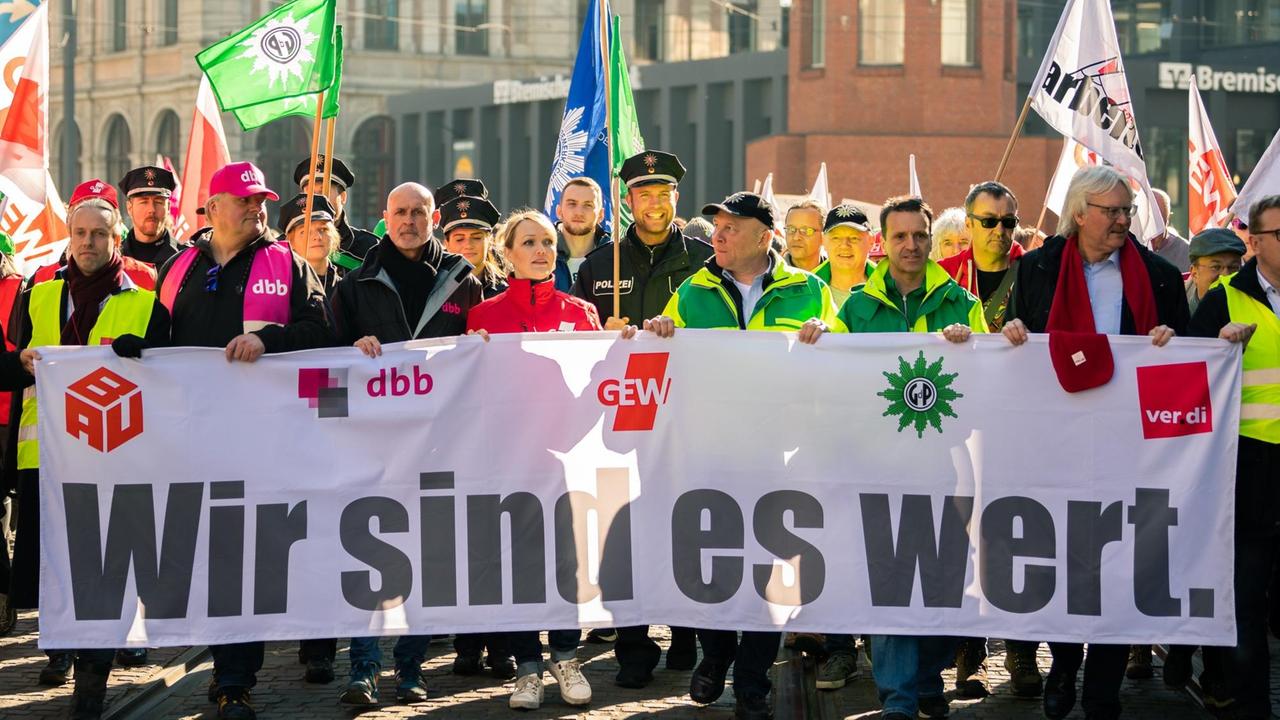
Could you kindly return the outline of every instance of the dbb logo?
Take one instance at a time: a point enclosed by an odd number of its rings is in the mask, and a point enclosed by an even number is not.
[[[307,400],[309,407],[316,410],[319,418],[347,417],[349,408],[347,380],[348,370],[344,368],[333,369],[321,368],[300,368],[298,374],[298,398]]]
[[[667,402],[672,381],[665,376],[669,353],[634,353],[629,358],[624,378],[603,380],[598,387],[598,399],[603,405],[616,408],[612,430],[617,431],[651,431],[654,426],[659,405]]]
[[[1213,432],[1212,410],[1206,362],[1194,362],[1137,368],[1137,384],[1144,439],[1166,438]]]
[[[100,367],[70,385],[65,395],[66,432],[76,439],[85,439],[90,446],[101,452],[110,452],[143,432],[143,409],[141,392],[137,385],[106,368]]]
[[[433,378],[429,373],[421,371],[418,365],[414,365],[409,373],[402,373],[396,368],[392,368],[389,375],[386,369],[380,370],[378,375],[370,379],[367,384],[367,393],[370,397],[405,396],[411,392],[416,395],[427,395],[432,391],[434,384]]]
[[[253,284],[251,291],[255,294],[259,294],[283,296],[288,294],[289,289],[286,283],[276,280],[264,279],[260,279]]]

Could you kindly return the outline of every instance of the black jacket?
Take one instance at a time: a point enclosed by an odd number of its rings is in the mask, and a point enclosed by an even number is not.
[[[173,237],[170,231],[165,230],[155,243],[143,243],[136,240],[135,232],[131,229],[121,243],[120,250],[122,255],[151,265],[158,269],[181,250],[188,246],[186,243],[178,243]]]
[[[1006,316],[1006,320],[1021,319],[1030,332],[1042,333],[1046,331],[1050,310],[1056,289],[1063,252],[1067,238],[1055,235],[1045,240],[1043,246],[1024,255],[1017,265],[1015,283]],[[1189,312],[1181,274],[1176,267],[1138,243],[1137,248],[1151,280],[1158,322],[1171,328],[1180,336],[1186,333]],[[1121,334],[1136,334],[1134,322],[1127,303],[1122,303]]]
[[[602,321],[611,316],[625,317],[634,325],[661,314],[670,298],[683,281],[699,270],[715,254],[708,243],[685,236],[673,225],[666,241],[656,246],[645,246],[631,226],[621,241],[620,264],[620,312],[614,312],[612,299],[613,285],[613,242],[604,243],[587,255],[579,269],[572,294],[594,304]]]
[[[340,237],[340,251],[362,260],[367,256],[368,252],[378,245],[380,239],[373,233],[364,229],[354,227],[350,225],[344,212],[335,225]]]
[[[216,265],[210,251],[209,235],[205,234],[194,243],[198,254],[175,298],[172,321],[171,346],[224,347],[234,338],[244,333],[243,324],[244,293],[255,252],[270,241],[264,234],[235,255],[218,273],[217,289],[212,292],[206,289],[208,273]],[[294,253],[290,303],[290,321],[286,326],[272,325],[253,332],[261,339],[268,354],[332,346],[333,337],[325,307],[325,296],[321,281],[304,259]],[[172,258],[159,273],[157,287],[161,288],[174,263]]]
[[[1280,535],[1280,483],[1276,479],[1277,468],[1280,468],[1280,445],[1241,436],[1239,440],[1236,477],[1236,533],[1240,536]],[[1194,337],[1216,338],[1223,327],[1231,322],[1225,288],[1213,287],[1202,299],[1189,325],[1188,334]],[[1268,307],[1269,303],[1264,290],[1258,279],[1257,262],[1256,258],[1248,261],[1229,281],[1231,286]]]
[[[412,326],[406,316],[399,292],[388,273],[381,265],[378,250],[368,252],[360,269],[349,272],[339,283],[331,301],[339,343],[349,345],[364,336],[375,336],[381,344],[436,337],[447,337],[465,334],[467,312],[483,300],[481,284],[472,274],[472,267],[462,256],[444,251],[440,242],[431,238],[421,261],[433,270],[434,277],[422,316],[413,319]],[[381,241],[390,244],[389,237]]]

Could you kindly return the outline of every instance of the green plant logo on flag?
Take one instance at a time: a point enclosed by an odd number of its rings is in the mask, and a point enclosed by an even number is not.
[[[296,21],[290,13],[277,20],[271,20],[240,44],[246,49],[241,58],[253,61],[251,77],[264,70],[268,73],[269,87],[274,88],[278,82],[284,86],[290,76],[303,80],[303,67],[308,67],[316,61],[310,49],[319,37],[317,33],[311,32],[312,19],[308,16]]]
[[[939,357],[934,363],[927,363],[922,350],[914,364],[909,364],[900,355],[898,373],[883,372],[891,387],[877,394],[890,402],[882,416],[899,416],[898,432],[909,426],[914,426],[918,438],[922,438],[925,428],[930,426],[942,433],[941,421],[943,417],[958,418],[950,402],[964,396],[950,387],[958,374],[942,374],[943,357]]]

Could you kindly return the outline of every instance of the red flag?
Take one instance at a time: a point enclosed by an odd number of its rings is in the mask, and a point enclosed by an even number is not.
[[[13,96],[0,129],[0,192],[9,197],[21,196],[42,207],[46,200],[46,182],[48,175],[47,130],[47,91],[49,83],[48,46],[48,14],[47,3],[40,6],[24,24],[34,30],[30,46],[22,63],[21,73],[13,89]]]
[[[1229,210],[1236,197],[1236,190],[1198,92],[1194,78],[1189,87],[1189,195],[1188,231],[1193,235],[1207,228],[1223,227],[1229,216]]]
[[[218,106],[207,77],[203,77],[198,93],[181,183],[183,188],[179,214],[175,223],[174,236],[179,241],[185,241],[206,224],[204,217],[196,211],[207,202],[209,181],[215,172],[230,162],[230,156]]]

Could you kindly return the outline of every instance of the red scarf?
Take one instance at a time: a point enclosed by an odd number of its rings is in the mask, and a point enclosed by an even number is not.
[[[74,261],[68,262],[63,274],[73,308],[71,316],[62,329],[61,345],[86,345],[92,329],[98,319],[101,307],[108,297],[119,289],[123,283],[124,273],[122,256],[118,252],[114,252],[106,265],[90,276],[84,275]]]
[[[1083,333],[1097,333],[1083,268],[1083,259],[1078,247],[1078,238],[1074,235],[1066,239],[1061,262],[1059,276],[1046,328],[1050,332],[1059,331]],[[1120,250],[1119,264],[1123,285],[1123,296],[1133,318],[1135,330],[1138,335],[1146,335],[1159,324],[1151,281],[1134,240],[1130,236]]]

